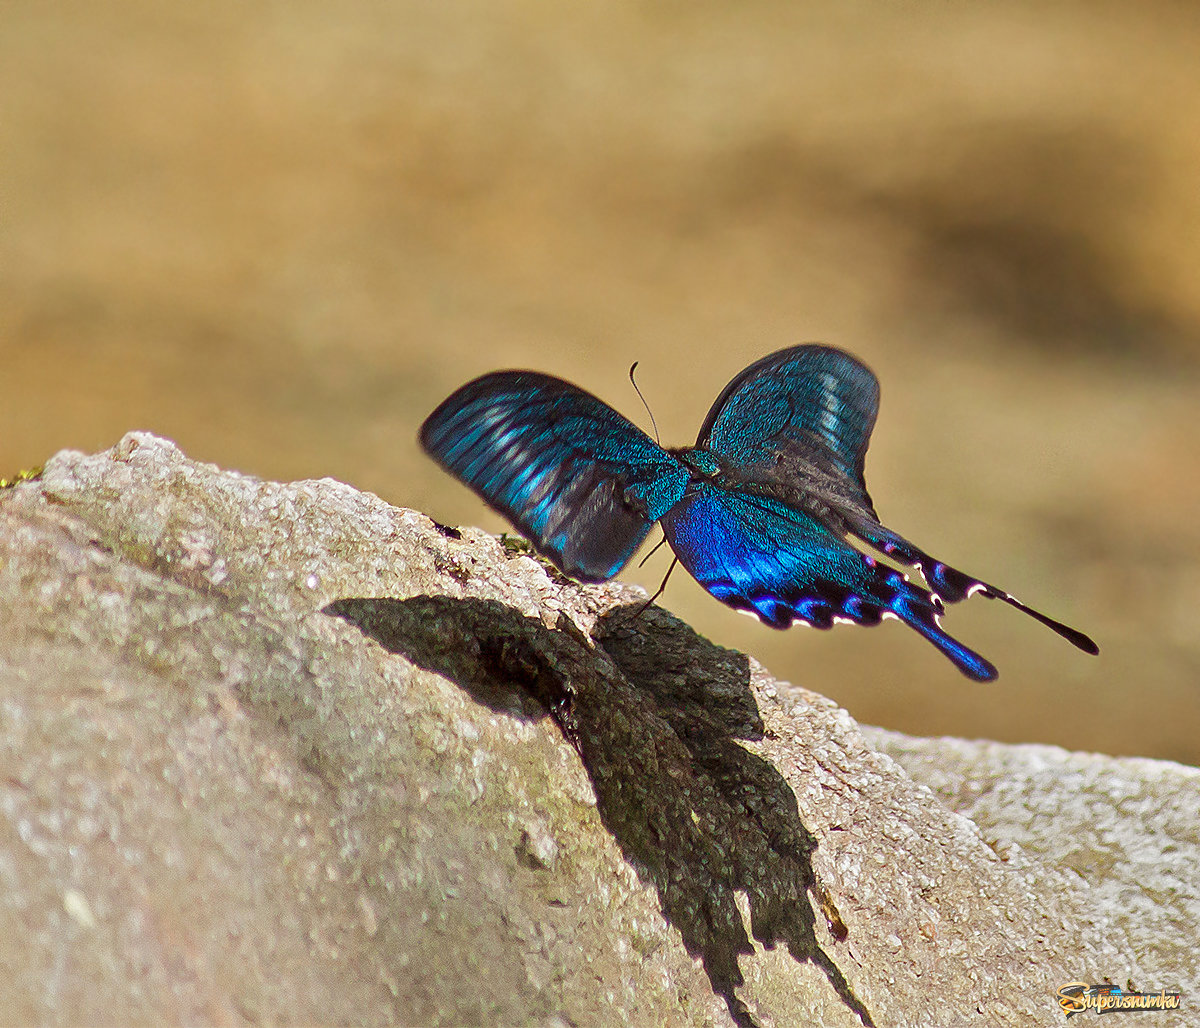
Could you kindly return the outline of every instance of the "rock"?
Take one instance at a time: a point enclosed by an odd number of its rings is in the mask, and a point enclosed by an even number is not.
[[[573,584],[524,551],[474,529],[449,529],[334,481],[271,484],[188,460],[171,442],[134,432],[105,454],[59,453],[40,477],[0,492],[3,939],[7,1020],[32,1022],[215,1021],[435,1024],[646,1025],[1021,1025],[1057,1019],[1056,987],[1086,978],[1197,990],[1196,770],[1166,764],[866,733],[829,700],[775,680],[749,657],[715,647],[657,607],[633,620],[640,589]]]
[[[956,739],[917,739],[873,728],[862,729],[872,745],[891,756],[953,811],[971,819],[994,848],[1037,862],[1084,885],[1099,907],[1117,918],[1145,977],[1134,982],[1146,992],[1164,988],[1197,994],[1197,927],[1200,923],[1200,898],[1193,869],[1200,866],[1200,769],[1162,761],[1070,752],[1054,746],[1004,744]],[[1122,968],[1088,969],[1098,980],[1108,975],[1124,987],[1127,976]]]

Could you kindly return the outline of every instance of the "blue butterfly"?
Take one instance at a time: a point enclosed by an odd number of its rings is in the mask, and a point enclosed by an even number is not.
[[[563,380],[529,371],[496,372],[469,382],[444,401],[423,424],[419,439],[427,452],[507,518],[564,573],[582,581],[607,581],[624,567],[657,521],[683,567],[715,598],[780,630],[798,621],[824,630],[839,622],[873,626],[888,616],[898,618],[930,641],[968,677],[985,682],[998,677],[994,665],[947,634],[939,624],[946,605],[978,593],[1021,609],[1087,653],[1099,653],[1091,638],[1025,605],[1008,593],[935,559],[881,524],[864,485],[864,460],[879,404],[879,384],[869,368],[842,350],[820,345],[801,345],[776,352],[751,365],[729,383],[709,411],[694,447],[664,448],[599,399]],[[896,564],[920,570],[927,588],[911,581]]]

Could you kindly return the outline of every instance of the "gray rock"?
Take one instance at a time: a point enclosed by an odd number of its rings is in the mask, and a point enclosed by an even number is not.
[[[1070,752],[1054,746],[1013,745],[948,738],[923,740],[864,726],[864,736],[881,751],[889,754],[951,809],[971,819],[998,852],[1021,855],[1083,885],[1099,906],[1117,917],[1145,978],[1134,982],[1143,990],[1172,989],[1197,996],[1199,960],[1200,888],[1194,868],[1200,868],[1200,769],[1162,761]],[[1097,981],[1106,976],[1125,987],[1127,975],[1122,967],[1087,969]]]
[[[863,730],[829,700],[775,680],[749,657],[714,647],[661,609],[630,620],[641,590],[570,583],[523,550],[474,529],[451,530],[334,481],[271,484],[188,460],[171,442],[134,432],[104,455],[57,454],[41,477],[0,492],[0,672],[4,1021],[58,1023],[144,1021],[591,1025],[859,1025],[1027,1025],[1059,1020],[1053,992],[1065,981],[1108,978],[1197,994],[1197,774],[1189,768],[1020,747],[914,740]]]

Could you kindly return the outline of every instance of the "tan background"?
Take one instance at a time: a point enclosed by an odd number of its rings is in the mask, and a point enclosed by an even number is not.
[[[414,432],[430,409],[465,379],[498,367],[531,366],[573,379],[646,424],[625,372],[633,360],[666,443],[690,443],[709,405],[730,376],[765,352],[806,339],[837,343],[865,357],[882,379],[885,399],[868,466],[868,485],[885,522],[920,545],[1096,636],[1103,654],[1089,659],[1018,613],[981,599],[952,611],[947,626],[1002,668],[998,684],[975,686],[901,626],[774,633],[726,610],[677,573],[663,601],[717,641],[753,653],[779,674],[838,699],[859,719],[918,734],[954,733],[1200,761],[1200,485],[1196,453],[1200,415],[1200,9],[1191,4],[393,3],[22,3],[0,7],[0,477],[67,447],[100,450],[134,426],[172,436],[191,455],[275,479],[331,475],[452,523],[503,524],[418,452]],[[632,578],[654,587],[668,560],[659,555]]]

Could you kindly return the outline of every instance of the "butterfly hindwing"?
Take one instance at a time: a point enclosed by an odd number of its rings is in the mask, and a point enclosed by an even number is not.
[[[1036,610],[1000,588],[959,570],[929,555],[895,533],[879,525],[867,527],[859,536],[880,552],[901,563],[918,568],[928,584],[930,591],[945,603],[959,602],[973,595],[980,594],[992,599],[1000,599],[1045,625],[1083,651],[1094,655],[1099,653],[1097,644],[1085,634]]]
[[[676,459],[625,418],[596,397],[558,378],[531,372],[497,372],[467,383],[441,404],[421,427],[420,441],[428,453],[505,516],[566,574],[589,582],[611,578],[629,560],[652,526],[683,493],[688,475]]]
[[[853,548],[809,514],[773,499],[694,482],[674,508],[663,518],[664,533],[680,561],[705,589],[727,605],[753,614],[773,628],[787,628],[797,620],[825,630],[838,621],[872,626],[887,616],[895,616],[927,638],[968,676],[981,681],[994,679],[997,671],[989,662],[945,633],[939,622],[943,605],[934,595],[909,581],[902,572]]]

